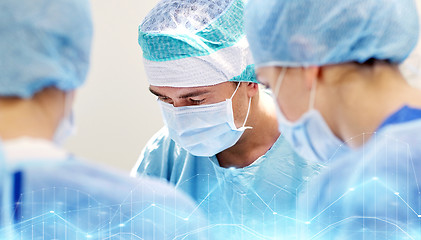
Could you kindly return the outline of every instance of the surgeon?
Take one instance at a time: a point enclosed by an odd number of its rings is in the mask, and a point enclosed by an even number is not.
[[[89,0],[5,0],[0,2],[0,134],[1,198],[0,239],[183,239],[207,239],[207,234],[203,233],[205,222],[192,200],[167,184],[147,178],[136,179],[100,166],[85,163],[63,149],[60,145],[70,133],[73,125],[72,108],[75,92],[85,81],[89,64],[92,29]]]
[[[279,129],[300,155],[308,159],[324,162],[326,166],[318,177],[309,182],[300,194],[296,236],[300,239],[421,239],[421,193],[419,185],[421,181],[421,91],[410,86],[400,72],[399,66],[413,50],[418,40],[419,21],[414,0],[356,0],[344,1],[322,0],[250,0],[246,13],[246,30],[255,62],[259,81],[269,86],[277,99]],[[284,237],[291,237],[286,232]]]
[[[295,213],[296,193],[302,184],[318,171],[320,165],[299,158],[278,131],[275,108],[271,94],[261,89],[255,77],[254,67],[243,27],[243,14],[245,3],[241,0],[222,0],[199,1],[163,0],[145,18],[139,28],[139,43],[143,51],[144,63],[152,94],[157,96],[157,101],[162,113],[165,125],[149,142],[143,150],[133,171],[133,175],[140,176],[147,175],[165,179],[194,198],[202,209],[207,212],[212,228],[219,228],[221,235],[219,239],[256,239],[276,236]]]

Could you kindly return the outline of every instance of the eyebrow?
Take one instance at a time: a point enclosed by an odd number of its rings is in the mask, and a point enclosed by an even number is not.
[[[177,98],[181,98],[184,99],[186,98],[195,97],[205,94],[209,93],[211,91],[205,90],[201,90],[199,91],[193,92],[182,95]],[[152,94],[153,94],[159,97],[168,97],[164,95],[151,89],[150,87],[149,90]]]
[[[153,94],[159,97],[165,97],[165,96],[155,91],[150,88],[149,87],[149,91]]]
[[[202,90],[202,91],[193,92],[191,93],[185,94],[179,97],[180,98],[186,98],[195,97],[205,94],[209,93],[210,92],[206,90]]]

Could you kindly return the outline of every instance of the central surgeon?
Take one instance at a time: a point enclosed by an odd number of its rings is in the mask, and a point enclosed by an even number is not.
[[[319,165],[302,159],[294,151],[278,131],[275,105],[270,92],[261,89],[256,79],[251,55],[243,27],[243,14],[245,3],[241,0],[163,0],[148,15],[139,27],[139,43],[143,51],[144,64],[150,86],[150,90],[158,99],[165,125],[159,132],[155,134],[144,149],[132,173],[135,176],[149,175],[165,179],[193,197],[202,209],[207,212],[211,228],[225,239],[265,239],[270,236],[276,236],[283,228],[295,213],[296,194],[305,181],[318,172]]]

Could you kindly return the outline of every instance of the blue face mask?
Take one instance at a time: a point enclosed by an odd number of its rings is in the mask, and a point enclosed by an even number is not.
[[[283,68],[277,82],[275,87],[274,100],[277,107],[276,109],[277,113],[278,125],[279,130],[284,138],[290,143],[295,151],[305,159],[320,162],[325,162],[335,157],[335,155],[348,150],[348,147],[339,139],[334,135],[322,116],[314,107],[316,88],[316,82],[315,80],[311,90],[310,97],[309,110],[300,117],[300,119],[294,122],[288,120],[285,116],[277,102],[277,97],[279,94],[281,84],[284,79],[286,72],[286,68]]]
[[[180,146],[193,155],[198,156],[209,157],[223,151],[236,144],[245,130],[252,128],[244,126],[247,120],[250,111],[251,97],[249,102],[248,111],[242,127],[239,128],[235,127],[232,104],[232,99],[237,91],[240,84],[238,84],[237,88],[231,98],[219,103],[206,105],[195,106],[175,107],[173,105],[157,100],[160,105],[164,121],[169,131],[169,136]]]

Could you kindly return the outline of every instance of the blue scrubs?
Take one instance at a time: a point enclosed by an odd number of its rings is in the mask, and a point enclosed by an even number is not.
[[[3,176],[1,184],[2,192],[2,199],[0,237],[2,239],[141,239],[207,239],[206,226],[206,221],[196,207],[195,203],[183,194],[175,191],[173,187],[168,184],[147,178],[135,179],[100,166],[84,163],[69,155],[64,159],[38,158],[7,162],[7,173]],[[4,166],[1,171],[6,172]]]
[[[405,106],[385,120],[374,134],[364,142],[363,146],[346,154],[340,159],[335,160],[307,185],[300,199],[300,212],[297,223],[300,227],[303,239],[417,239],[421,239],[421,110]],[[365,138],[364,134],[360,137]]]
[[[137,164],[134,168],[132,174],[139,176],[147,175],[164,179],[174,184],[176,188],[182,190],[195,199],[199,205],[208,215],[208,219],[214,232],[218,232],[220,239],[258,239],[275,236],[284,231],[295,214],[296,196],[301,187],[312,175],[317,174],[321,166],[315,163],[307,162],[298,156],[282,136],[275,142],[271,149],[252,164],[244,168],[224,168],[220,166],[216,157],[199,157],[191,155],[169,138],[167,128],[163,128],[151,139],[143,151]]]

